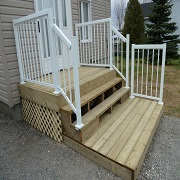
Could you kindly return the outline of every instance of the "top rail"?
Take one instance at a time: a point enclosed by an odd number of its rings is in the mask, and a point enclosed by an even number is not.
[[[110,21],[110,18],[105,18],[107,19],[103,19],[92,21],[87,22],[83,23],[80,23],[75,25],[76,27],[80,27],[85,26],[97,24],[108,22]]]
[[[163,44],[145,44],[137,45],[133,44],[133,48],[136,49],[162,49],[167,45]]]
[[[32,21],[34,19],[38,19],[36,18],[41,17],[47,15],[49,13],[49,9],[48,9],[41,11],[24,17],[23,17],[13,21],[14,25],[25,22],[26,21],[30,21],[31,20]]]

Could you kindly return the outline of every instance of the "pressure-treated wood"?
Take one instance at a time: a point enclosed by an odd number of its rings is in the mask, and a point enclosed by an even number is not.
[[[76,117],[62,95],[57,95],[53,94],[53,88],[46,87],[32,83],[28,83],[19,86],[22,101],[23,113],[26,121],[41,131],[60,142],[62,141],[62,135],[65,144],[77,151],[121,177],[128,180],[136,178],[139,172],[148,149],[162,114],[163,110],[163,105],[159,105],[157,101],[150,100],[139,98],[129,99],[129,89],[122,87],[122,78],[116,78],[116,72],[105,68],[92,68],[80,67],[79,72],[81,97],[82,119],[84,126],[80,131],[75,130]],[[71,87],[73,88],[73,83]]]
[[[83,106],[87,103],[94,99],[105,92],[107,90],[111,88],[117,84],[123,81],[122,80],[121,78],[115,78],[110,81],[102,85],[88,93],[81,97],[81,106]],[[70,113],[72,113],[73,112],[70,106],[68,105],[64,106],[60,109],[66,111]],[[74,102],[73,104],[75,104]]]
[[[136,179],[141,167],[147,151],[151,142],[156,129],[162,114],[163,110],[163,105],[159,105],[158,102],[150,100],[144,99],[136,98],[134,99],[128,99],[122,104],[117,104],[113,107],[112,114],[104,114],[102,117],[102,123],[100,127],[96,130],[88,140],[82,144],[82,145],[75,141],[66,137],[64,139],[66,144],[84,155],[94,161],[113,172],[122,177],[126,179]],[[117,165],[118,171],[113,171],[111,166],[114,162]]]
[[[28,82],[25,84],[20,84],[19,87],[20,96],[33,102],[37,104],[39,104],[55,111],[60,111],[61,107],[62,107],[68,104],[67,103],[63,96],[61,94],[57,95],[53,94],[54,90],[53,88],[43,86],[38,84]],[[82,96],[90,92],[100,86],[115,78],[117,73],[113,70],[108,69],[104,68],[81,67],[80,67],[79,70],[80,88],[80,92],[81,96]],[[71,81],[72,95],[74,100],[74,89],[73,91],[74,84],[73,75],[71,70],[72,77]],[[61,82],[63,88],[64,83],[63,79]],[[66,76],[68,76],[68,72],[66,71],[65,70]],[[67,90],[68,92],[69,87],[68,85]]]

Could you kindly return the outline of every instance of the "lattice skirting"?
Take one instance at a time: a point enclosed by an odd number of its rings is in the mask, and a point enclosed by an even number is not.
[[[49,136],[55,140],[59,142],[62,142],[62,128],[61,124],[60,113],[47,108],[35,103],[23,98],[22,99],[22,106],[23,114],[25,121],[43,133]]]

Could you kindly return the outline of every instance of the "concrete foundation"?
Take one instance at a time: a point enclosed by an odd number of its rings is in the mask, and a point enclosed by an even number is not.
[[[6,114],[5,115],[10,117],[18,121],[22,121],[23,120],[23,116],[22,111],[21,104],[18,104],[11,108],[9,106],[4,103],[0,101],[0,113]]]

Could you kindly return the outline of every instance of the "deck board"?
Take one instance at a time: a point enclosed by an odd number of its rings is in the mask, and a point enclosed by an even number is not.
[[[80,67],[79,70],[79,84],[81,85],[86,83],[90,81],[90,80],[97,79],[95,78],[100,77],[105,74],[111,71],[108,70],[110,69],[103,68],[85,67]],[[32,88],[46,92],[53,93],[54,89],[50,87],[44,86],[31,82],[27,82],[24,86]],[[66,83],[64,83],[64,76],[66,79],[68,78],[68,70],[65,70],[64,73],[66,74],[63,74],[63,71],[60,71],[61,82],[60,83],[62,88],[64,88],[64,85],[66,85],[67,90],[69,90],[69,84],[68,80],[66,80]],[[71,88],[75,87],[74,86],[73,70],[71,68],[70,70],[71,77],[70,80]],[[50,74],[50,81],[52,84],[52,74]],[[44,76],[47,77],[48,75]],[[96,84],[98,83],[97,81]]]
[[[104,116],[104,118],[107,121],[83,144],[87,147],[95,151],[113,161],[116,162],[124,167],[126,167],[134,172],[132,178],[136,178],[139,171],[142,165],[144,158],[156,129],[160,118],[162,114],[163,105],[159,105],[157,101],[148,100],[146,99],[137,98],[133,99],[129,99],[124,102],[121,106],[119,105],[120,110],[114,108],[113,114],[110,119],[110,115]]]

